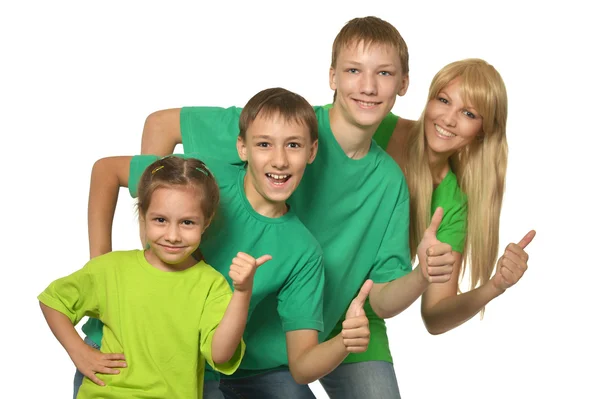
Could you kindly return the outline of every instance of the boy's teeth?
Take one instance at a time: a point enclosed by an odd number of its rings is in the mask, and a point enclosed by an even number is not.
[[[290,176],[288,175],[277,175],[269,173],[267,173],[267,176],[278,180],[282,180]]]

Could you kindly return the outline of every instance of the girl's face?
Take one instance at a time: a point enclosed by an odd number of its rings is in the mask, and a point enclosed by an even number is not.
[[[435,153],[449,157],[472,142],[476,137],[482,133],[483,118],[472,105],[464,102],[461,96],[460,78],[456,78],[443,88],[436,97],[429,101],[426,108],[424,123],[425,134],[429,149]]]
[[[152,195],[149,207],[144,218],[140,222],[144,224],[146,241],[150,248],[146,253],[146,258],[152,265],[161,270],[169,271],[185,270],[198,262],[190,255],[199,247],[201,240],[201,236],[206,227],[197,191],[189,187],[169,187],[167,188],[158,188]]]

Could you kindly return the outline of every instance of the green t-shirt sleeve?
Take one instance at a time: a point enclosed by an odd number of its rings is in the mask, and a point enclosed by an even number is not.
[[[373,139],[381,148],[385,150],[393,133],[399,118],[392,113],[388,113],[378,127],[373,137]]]
[[[239,344],[234,354],[229,361],[221,364],[215,364],[212,359],[212,342],[214,334],[218,326],[224,315],[232,296],[231,289],[224,277],[219,277],[214,280],[206,301],[200,323],[200,350],[207,363],[215,370],[227,375],[233,374],[239,366],[243,357],[245,350],[245,344],[243,340]]]
[[[129,192],[132,198],[136,198],[137,196],[138,185],[141,177],[143,173],[148,166],[154,162],[159,159],[159,156],[153,155],[137,155],[132,158],[130,162],[129,173],[128,186]]]
[[[310,259],[306,264],[297,266],[292,272],[279,292],[278,297],[278,305],[277,309],[281,319],[284,332],[302,329],[310,329],[319,331],[323,331],[323,303],[324,281],[324,273],[323,258],[321,254]]]
[[[387,227],[373,267],[370,272],[369,277],[376,283],[384,283],[389,282],[405,275],[412,271],[409,242],[409,218],[410,216],[408,192],[404,183],[399,195]]]
[[[228,164],[237,165],[243,164],[237,152],[236,143],[239,132],[239,119],[242,109],[235,107],[224,108],[216,107],[183,107],[180,112],[180,124],[183,147],[185,153],[195,153],[202,157],[210,156],[218,159]]]
[[[56,280],[49,285],[38,297],[39,301],[49,307],[57,311],[66,315],[74,325],[78,324],[81,319],[85,316],[99,318],[100,310],[100,306],[97,295],[97,286],[96,279],[91,270],[90,261],[85,267],[75,272],[70,275]]]
[[[444,209],[444,215],[439,228],[438,227],[437,236],[438,240],[444,243],[451,244],[452,250],[462,254],[464,249],[464,244],[466,235],[467,221],[467,204],[465,200],[463,203],[449,209]]]

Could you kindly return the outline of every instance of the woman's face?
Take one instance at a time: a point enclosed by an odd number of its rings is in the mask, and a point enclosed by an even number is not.
[[[469,104],[464,102],[461,96],[460,83],[460,78],[456,78],[443,88],[436,97],[429,101],[426,108],[424,129],[429,149],[435,153],[442,154],[449,157],[472,142],[476,137],[482,133],[483,117]]]

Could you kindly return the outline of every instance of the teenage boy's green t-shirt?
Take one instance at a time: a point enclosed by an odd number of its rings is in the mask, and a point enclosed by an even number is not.
[[[450,244],[454,251],[462,253],[466,234],[467,210],[467,198],[458,185],[456,175],[450,170],[440,184],[433,192],[431,208],[432,214],[437,207],[442,207],[444,211],[443,219],[437,233],[437,238],[442,242]],[[392,358],[384,320],[377,316],[367,299],[365,306],[366,315],[369,319],[371,338],[367,351],[355,354],[349,354],[343,363],[352,363],[378,360],[392,362]],[[374,135],[374,139],[382,148],[386,149],[399,117],[390,113],[384,120]],[[340,320],[332,332],[332,337],[341,331],[343,319]]]
[[[200,247],[204,259],[232,284],[229,273],[232,260],[238,252],[244,252],[256,258],[268,254],[273,258],[259,267],[255,274],[247,324],[245,330],[246,353],[239,368],[231,377],[236,378],[287,367],[286,332],[303,329],[323,331],[323,295],[324,283],[323,256],[321,248],[316,240],[295,214],[293,207],[283,216],[276,218],[268,218],[257,213],[248,201],[243,189],[246,170],[243,166],[226,164],[214,158],[197,154],[187,154],[182,156],[201,159],[215,177],[220,191],[220,205],[212,222],[203,235]],[[139,179],[146,167],[156,160],[157,156],[143,155],[132,158],[130,165],[129,189],[132,196],[136,196]],[[216,375],[207,372],[207,379],[216,379]]]
[[[81,269],[50,284],[38,297],[42,303],[64,314],[76,325],[84,315],[97,317],[104,321],[104,332],[100,350],[105,353],[124,353],[128,366],[120,370],[120,374],[103,374],[101,378],[107,386],[99,386],[85,377],[77,397],[94,398],[163,398],[184,399],[202,397],[204,366],[206,362],[224,373],[231,374],[240,364],[244,351],[244,342],[240,343],[233,357],[227,363],[215,365],[212,360],[212,339],[230,301],[232,294],[231,289],[222,275],[202,261],[185,270],[177,272],[167,272],[157,269],[148,263],[142,250],[116,251],[92,259]]]
[[[289,201],[291,208],[315,237],[323,249],[325,272],[324,329],[320,336],[321,341],[326,338],[340,319],[366,279],[372,279],[376,283],[387,283],[412,271],[410,259],[408,234],[409,218],[409,195],[404,176],[396,163],[374,141],[367,155],[360,159],[351,159],[345,154],[331,131],[328,110],[323,107],[314,107],[319,125],[319,148],[314,162],[307,166],[304,177]],[[230,164],[241,164],[235,145],[239,131],[240,108],[189,107],[181,109],[180,120],[184,152],[216,157]]]

